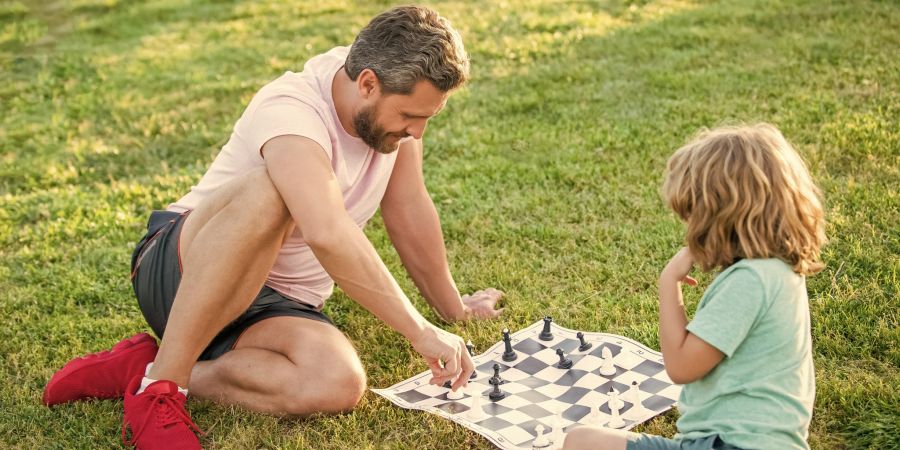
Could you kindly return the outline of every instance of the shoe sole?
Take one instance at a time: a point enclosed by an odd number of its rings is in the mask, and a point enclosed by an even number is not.
[[[156,341],[153,337],[146,333],[140,333],[115,344],[105,355],[94,357],[89,357],[91,354],[71,360],[61,369],[55,373],[45,387],[42,399],[43,403],[48,406],[79,400],[80,399],[73,399],[52,403],[49,400],[50,394],[58,384],[66,378],[82,370],[107,361],[112,358],[148,349],[149,348],[158,349]],[[84,398],[101,398],[99,397],[81,397]]]

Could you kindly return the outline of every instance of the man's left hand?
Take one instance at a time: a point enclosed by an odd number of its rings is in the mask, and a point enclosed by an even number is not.
[[[487,288],[471,294],[463,295],[461,299],[466,311],[466,318],[469,319],[473,318],[492,319],[499,317],[504,308],[495,309],[498,301],[504,294],[503,292],[493,288]]]

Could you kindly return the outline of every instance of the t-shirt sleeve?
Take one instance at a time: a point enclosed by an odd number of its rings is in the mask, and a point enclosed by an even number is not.
[[[730,357],[745,339],[764,310],[766,301],[764,288],[758,276],[753,270],[746,268],[737,268],[723,275],[724,279],[718,281],[717,285],[705,302],[702,302],[693,319],[687,326],[687,330]]]
[[[326,153],[330,161],[332,157],[332,150],[331,141],[325,123],[313,107],[293,97],[281,95],[268,98],[264,100],[253,110],[242,131],[249,148],[259,152],[264,144],[273,138],[284,135],[294,135],[306,137],[316,142]]]

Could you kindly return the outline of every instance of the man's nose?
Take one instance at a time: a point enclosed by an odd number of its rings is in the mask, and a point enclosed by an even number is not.
[[[427,122],[424,120],[416,121],[407,126],[405,130],[406,133],[411,136],[415,139],[421,139],[427,126]]]

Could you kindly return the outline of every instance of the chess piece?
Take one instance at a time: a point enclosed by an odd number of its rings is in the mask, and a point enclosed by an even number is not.
[[[568,369],[572,367],[573,363],[571,359],[567,358],[564,354],[563,350],[558,348],[556,352],[560,359],[556,366],[561,369]]]
[[[640,393],[639,384],[637,381],[633,381],[630,386],[626,394],[626,401],[630,403],[635,407],[643,407],[640,399]]]
[[[620,409],[624,407],[624,402],[619,398],[619,394],[614,388],[610,388],[609,395],[608,393],[609,398],[608,403],[612,410],[614,406],[616,409]]]
[[[450,380],[448,380],[441,386],[448,389],[450,389],[452,386],[452,384]]]
[[[550,325],[552,321],[552,317],[548,316],[543,318],[544,323],[543,328],[539,335],[539,339],[545,341],[549,341],[553,340],[553,335],[551,331],[551,327]]]
[[[613,358],[611,352],[608,347],[604,346],[601,351],[601,355],[603,362],[599,370],[600,375],[607,376],[611,376],[616,374],[616,369],[613,362]]]
[[[611,416],[610,420],[607,424],[608,427],[613,428],[621,428],[625,426],[625,422],[620,415],[620,410],[622,406],[622,402],[615,396],[608,401],[608,405],[611,411]]]
[[[448,400],[459,400],[463,398],[464,398],[463,388],[460,388],[455,391],[452,390],[448,391],[446,396]]]
[[[503,360],[508,362],[517,359],[517,355],[512,346],[508,329],[504,329],[502,335],[503,333],[503,341],[505,346],[505,350],[502,356]]]
[[[489,394],[490,400],[494,401],[498,401],[502,399],[507,395],[504,391],[500,390],[500,382],[499,378],[493,377],[488,382],[493,386],[493,390]]]
[[[469,340],[466,345],[469,355],[474,358],[475,355],[474,350],[474,344]],[[470,375],[470,379],[474,379],[477,378],[477,370],[473,370],[472,374]]]
[[[500,375],[500,365],[496,362],[493,366],[494,374],[492,378],[497,380],[499,385],[500,384],[505,384],[507,381],[501,378]]]
[[[576,335],[580,342],[580,346],[578,348],[579,351],[585,351],[591,348],[592,347],[592,343],[586,341],[584,337],[584,333],[579,331]]]
[[[545,427],[539,423],[535,428],[536,436],[532,443],[532,449],[548,449],[550,445],[550,442],[547,436],[544,435]]]
[[[601,427],[603,426],[603,415],[600,409],[600,405],[595,406],[597,407],[592,408],[586,419],[586,425]]]
[[[550,435],[550,439],[552,444],[552,449],[562,449],[565,438],[561,418],[559,414],[554,417],[552,424],[552,430]]]
[[[472,396],[472,401],[470,406],[470,410],[466,413],[466,418],[474,422],[478,422],[487,418],[487,414],[484,411],[481,405],[481,398],[482,396],[480,392],[475,392]]]

